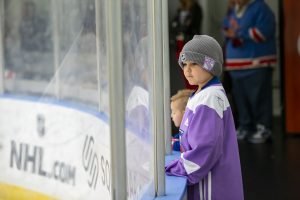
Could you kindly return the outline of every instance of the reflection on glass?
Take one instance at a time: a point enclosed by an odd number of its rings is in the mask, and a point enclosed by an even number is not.
[[[152,144],[150,127],[151,121],[149,95],[151,88],[151,78],[150,73],[151,67],[149,64],[149,39],[147,27],[149,22],[147,20],[147,4],[146,0],[136,0],[134,1],[122,1],[122,17],[123,21],[122,25],[123,37],[123,54],[124,76],[125,82],[124,86],[125,94],[126,118],[126,142],[127,164],[128,195],[128,199],[140,199],[152,190],[152,182],[151,147]]]
[[[89,1],[84,4],[80,1],[63,0],[61,1],[57,1],[57,5],[59,18],[59,58],[60,62],[59,67],[59,76],[61,97],[70,101],[79,101],[96,107],[98,106],[97,71],[96,46],[95,21],[95,1]]]
[[[4,0],[5,14],[4,12],[5,18],[4,26],[5,31],[4,36],[5,72],[5,78],[9,80],[14,79],[41,80],[49,81],[53,74],[53,58],[51,37],[52,35],[48,1],[44,0],[38,1],[28,1]],[[18,88],[10,88],[14,89],[18,90]]]
[[[80,102],[95,108],[99,108],[108,115],[108,89],[106,53],[106,46],[104,0],[99,0],[100,4],[100,17],[98,22],[100,33],[98,38],[100,46],[97,60],[96,35],[95,0],[90,0],[83,2],[80,0],[62,0],[58,1],[40,0],[30,0],[26,1],[12,0],[4,0],[5,21],[4,44],[5,82],[5,91],[15,93],[41,95],[42,97],[55,96],[70,101]],[[54,66],[54,59],[58,59],[58,66]],[[97,62],[99,63],[99,72],[97,69]],[[98,73],[100,82],[98,85]],[[101,103],[99,107],[99,95]]]
[[[100,33],[99,37],[96,36],[95,0],[23,0],[4,0],[4,34],[5,92],[8,93],[39,97],[40,98],[17,99],[13,96],[1,99],[0,110],[7,115],[0,115],[0,158],[0,180],[0,197],[4,193],[4,199],[23,197],[29,199],[33,196],[43,199],[54,197],[58,199],[111,199],[110,154],[110,134],[108,106],[108,85],[106,41],[105,29],[106,25],[104,0],[97,0],[100,6],[100,18],[98,22]],[[56,96],[55,90],[58,85],[59,95]],[[96,50],[97,39],[100,45]],[[95,112],[99,108],[103,113]],[[101,98],[99,106],[99,91]],[[92,109],[86,108],[92,105]]]

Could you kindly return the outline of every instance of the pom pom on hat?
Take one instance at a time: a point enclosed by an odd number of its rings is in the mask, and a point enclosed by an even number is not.
[[[215,76],[219,76],[222,74],[223,56],[223,52],[221,47],[217,41],[213,38],[209,36],[205,35],[195,35],[192,40],[191,40],[185,44],[180,54],[178,62],[181,68],[183,68],[183,62],[188,61],[190,61],[196,63],[200,65],[206,70]]]

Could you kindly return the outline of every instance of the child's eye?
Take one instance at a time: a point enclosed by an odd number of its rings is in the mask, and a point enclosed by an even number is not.
[[[187,65],[186,63],[183,63],[183,67]]]
[[[193,64],[193,66],[198,64],[196,63],[191,63],[192,66]]]

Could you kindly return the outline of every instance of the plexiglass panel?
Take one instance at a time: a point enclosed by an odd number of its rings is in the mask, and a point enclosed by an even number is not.
[[[4,71],[5,77],[5,89],[10,92],[17,93],[27,93],[41,94],[54,73],[53,64],[52,26],[51,25],[51,2],[48,0],[34,0],[30,1],[8,0],[4,0],[4,34],[3,38],[4,48],[4,59],[5,67]]]
[[[96,107],[98,106],[98,100],[99,96],[97,86],[97,64],[96,43],[95,0],[84,1],[78,0],[61,0],[56,2],[56,6],[55,7],[57,16],[54,20],[56,19],[58,35],[55,39],[59,48],[57,54],[59,62],[58,70],[56,74],[58,78],[61,98],[73,101],[78,101],[87,103]]]
[[[122,2],[122,8],[123,54],[124,76],[125,82],[124,86],[125,94],[126,116],[126,135],[127,161],[128,199],[139,199],[149,194],[153,190],[152,157],[152,142],[150,97],[152,81],[151,71],[152,67],[149,62],[150,58],[149,54],[151,50],[149,45],[150,41],[148,27],[150,23],[149,19],[147,15],[148,11],[147,0],[127,0]]]
[[[99,0],[100,5],[98,23],[99,27],[99,40],[96,39],[96,29],[95,0],[82,1],[78,0],[34,0],[28,1],[8,0],[4,0],[4,59],[5,67],[4,71],[5,75],[5,90],[12,93],[25,94],[32,94],[44,96],[54,96],[71,101],[80,102],[96,108],[100,107],[100,110],[108,114],[108,91],[105,24],[106,18],[104,5],[104,0]],[[99,45],[98,57],[96,47],[97,41]],[[101,104],[98,103],[100,97]]]
[[[97,10],[97,17],[96,21],[97,27],[97,38],[96,42],[98,46],[97,49],[97,58],[99,86],[98,86],[100,98],[99,103],[100,110],[108,115],[109,111],[109,87],[107,57],[108,57],[107,52],[107,47],[106,24],[107,20],[106,7],[106,0],[96,0],[97,2],[96,6],[98,7]]]
[[[0,46],[4,48],[5,93],[0,95],[0,113],[4,113],[0,117],[0,199],[112,199],[110,169],[110,128],[109,117],[107,60],[106,35],[106,17],[105,8],[107,0],[16,0],[4,0],[4,28],[3,42]],[[96,21],[96,11],[98,16]]]

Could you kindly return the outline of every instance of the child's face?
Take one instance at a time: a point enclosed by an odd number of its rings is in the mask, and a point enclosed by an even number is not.
[[[179,109],[178,108],[178,102],[174,101],[176,102],[171,102],[171,115],[172,121],[173,121],[175,126],[178,127],[180,126],[184,113],[184,111]]]
[[[199,65],[199,64],[191,62],[192,61],[187,61],[183,62],[183,68],[184,74],[190,85],[197,85],[201,86],[211,79],[213,75],[208,72]]]

